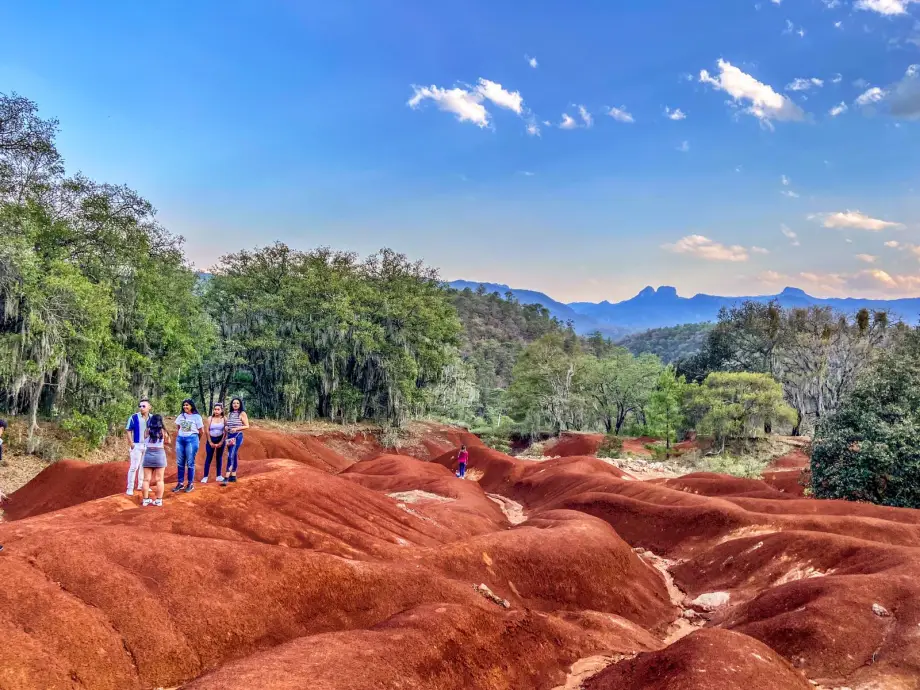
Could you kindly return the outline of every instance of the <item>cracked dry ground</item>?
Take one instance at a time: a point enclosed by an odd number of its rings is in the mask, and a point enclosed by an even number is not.
[[[164,509],[140,508],[121,492],[126,466],[58,463],[13,495],[0,530],[0,688],[177,688],[507,690],[719,689],[920,688],[920,512],[804,499],[761,482],[707,475],[639,482],[592,456],[525,462],[488,449],[466,433],[431,426],[429,437],[406,455],[388,455],[372,442],[252,430],[240,483],[226,488],[208,485],[167,500]],[[467,442],[478,481],[456,479],[448,467],[460,442]]]

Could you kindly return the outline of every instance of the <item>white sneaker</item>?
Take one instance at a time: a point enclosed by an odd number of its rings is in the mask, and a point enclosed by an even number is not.
[[[145,498],[142,502],[142,506],[145,507],[150,506],[153,502],[153,500],[149,498]]]
[[[224,482],[225,480],[223,476],[217,476],[216,479],[217,482]]]
[[[162,499],[156,499],[153,501],[153,505],[157,507],[162,507],[163,503]]]
[[[129,496],[133,496],[134,494],[134,490],[129,488],[126,492],[126,495]]]
[[[203,477],[200,481],[200,483],[205,484],[208,482],[208,477]]]

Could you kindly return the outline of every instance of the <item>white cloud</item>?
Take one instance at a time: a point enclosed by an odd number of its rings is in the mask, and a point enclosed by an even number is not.
[[[634,123],[635,121],[634,117],[628,112],[625,106],[620,106],[619,108],[615,107],[610,107],[608,111],[608,115],[618,122],[627,123]]]
[[[845,102],[842,102],[836,106],[832,107],[829,112],[831,117],[836,117],[848,111],[848,107]]]
[[[752,253],[757,254],[767,254],[771,253],[767,249],[760,247],[756,246],[752,246],[750,250]]]
[[[879,257],[873,255],[867,254],[857,254],[856,258],[860,261],[871,264],[875,263]]]
[[[852,82],[853,86],[857,88],[865,88],[869,86],[869,82],[863,78],[858,78]]]
[[[914,2],[918,2],[918,0],[858,0],[854,5],[856,9],[870,11],[889,16],[902,15],[907,13],[908,5]]]
[[[758,276],[758,280],[765,283],[774,284],[779,284],[787,280],[787,276],[776,271],[769,270],[761,272]]]
[[[800,198],[799,194],[792,190],[781,190],[781,194],[790,198]]]
[[[566,113],[563,113],[562,117],[562,121],[559,125],[559,128],[569,130],[577,128],[578,126],[577,122],[570,116]]]
[[[689,142],[685,140],[677,148],[677,150],[684,153],[689,152],[690,148]]]
[[[789,179],[785,174],[781,175],[781,183],[785,186],[789,186],[791,183],[790,179]]]
[[[719,58],[718,65],[720,73],[717,77],[712,77],[707,70],[701,70],[699,79],[700,83],[707,83],[729,94],[735,102],[744,101],[751,103],[744,111],[770,126],[772,120],[785,121],[800,121],[804,119],[804,113],[799,106],[767,85],[757,80],[726,61]]]
[[[668,107],[665,107],[665,116],[674,121],[678,121],[686,119],[686,114],[679,108],[672,110]]]
[[[530,122],[532,123],[527,124],[526,129],[527,134],[531,136],[540,136],[541,132],[540,127],[534,122]]]
[[[900,247],[900,243],[897,241],[891,240],[893,241],[888,241],[884,243],[884,247],[896,249]]]
[[[806,33],[805,29],[802,26],[796,29],[792,21],[787,19],[786,22],[786,28],[783,33],[787,35],[794,33],[800,36],[800,37],[804,37]]]
[[[772,3],[776,5],[780,5],[782,1],[783,0],[771,0]]]
[[[903,228],[901,223],[886,221],[869,217],[857,210],[853,211],[848,210],[844,212],[817,214],[808,215],[809,220],[821,221],[826,228],[839,229],[856,229],[877,232],[892,228]]]
[[[841,83],[843,79],[843,78],[842,74],[838,73],[833,76],[832,78],[832,83],[837,84]]]
[[[590,128],[593,124],[593,118],[592,116],[583,105],[579,105],[578,108],[579,113],[586,127]]]
[[[414,94],[407,104],[415,110],[424,100],[433,100],[440,110],[455,114],[460,122],[468,121],[482,128],[488,127],[490,123],[488,110],[482,105],[480,95],[458,87],[450,89],[444,89],[433,85],[428,87],[413,86]]]
[[[531,171],[521,171],[521,174],[527,177],[530,177],[535,176],[535,173]]]
[[[838,29],[841,29],[843,25],[843,23],[842,21],[838,21],[834,23],[834,27]]]
[[[813,87],[820,88],[824,86],[824,81],[818,78],[797,78],[785,87],[787,91],[805,91],[810,89]]]
[[[680,239],[676,243],[663,245],[664,249],[676,253],[692,255],[705,260],[714,261],[743,262],[749,259],[748,250],[738,245],[727,246],[701,235],[690,235]]]
[[[888,93],[879,87],[872,87],[867,90],[856,99],[856,104],[860,106],[866,106],[883,100]]]
[[[797,234],[784,224],[781,224],[781,231],[784,236],[791,240],[792,246],[799,246],[800,242],[798,241]]]
[[[834,9],[840,5],[841,0],[823,0],[824,5],[829,9]]]
[[[542,124],[549,127],[550,126],[552,126],[552,123],[548,120],[544,120],[543,119]]]
[[[504,89],[501,84],[486,79],[480,78],[476,91],[481,97],[490,101],[498,106],[512,111],[519,115],[523,113],[523,99],[518,91],[510,92]]]
[[[905,75],[907,77],[914,77],[920,74],[920,64],[911,64],[907,69]]]
[[[536,69],[538,66],[538,62],[536,57],[530,57],[526,55],[525,56],[525,60],[529,63],[530,67]]]

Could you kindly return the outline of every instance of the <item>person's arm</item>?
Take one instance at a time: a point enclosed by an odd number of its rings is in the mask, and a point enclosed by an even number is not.
[[[205,441],[208,447],[215,448],[215,444],[213,444],[211,440],[210,427],[211,429],[212,416],[208,416],[206,423],[207,433],[205,436]]]
[[[127,440],[129,448],[133,448],[134,442],[135,416],[129,417],[129,421],[125,429],[125,439]]]
[[[240,421],[242,425],[239,429],[239,431],[251,428],[250,427],[247,413],[245,411],[240,414]]]
[[[195,417],[198,424],[197,432],[199,439],[199,446],[204,436],[204,424],[200,414]]]

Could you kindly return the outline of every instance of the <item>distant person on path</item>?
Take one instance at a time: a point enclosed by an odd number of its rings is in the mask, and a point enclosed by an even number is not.
[[[165,430],[162,415],[152,415],[147,424],[145,440],[146,448],[143,458],[143,497],[142,506],[161,506],[164,492],[164,478],[166,463],[165,443],[169,438],[169,433]],[[156,499],[149,498],[151,481],[156,484]]]
[[[234,397],[231,401],[226,425],[227,433],[226,443],[228,452],[227,467],[227,474],[222,485],[226,486],[229,482],[237,482],[238,456],[243,440],[243,431],[249,428],[249,421],[242,398]]]
[[[0,467],[3,463],[3,436],[5,431],[7,427],[7,421],[4,419],[0,419]]]
[[[226,419],[224,412],[224,407],[222,403],[216,403],[207,421],[206,458],[201,482],[207,484],[212,457],[216,457],[216,482],[223,482],[222,469],[222,464],[227,432]]]
[[[173,490],[174,493],[180,491],[190,492],[194,489],[195,459],[200,446],[202,431],[204,424],[193,400],[188,398],[182,402],[182,411],[175,421],[178,430],[175,448],[176,452],[178,476],[177,483]],[[187,484],[183,483],[187,477]]]
[[[134,494],[135,477],[136,479],[137,490],[141,490],[143,485],[143,478],[142,465],[145,449],[146,430],[150,415],[151,406],[148,398],[142,398],[138,405],[138,411],[130,417],[126,426],[126,437],[130,445],[130,464],[128,473],[126,494],[130,496]]]
[[[457,477],[461,478],[465,478],[465,474],[469,455],[465,445],[461,445],[457,460],[458,464],[458,468],[456,474]]]

